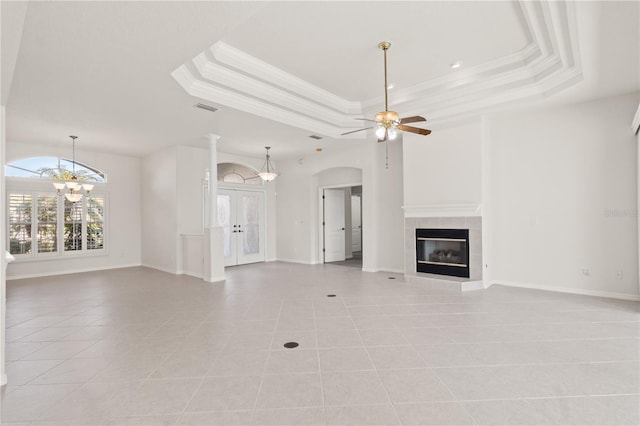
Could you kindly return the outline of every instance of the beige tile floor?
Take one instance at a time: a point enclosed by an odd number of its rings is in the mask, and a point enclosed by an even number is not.
[[[175,276],[142,267],[8,282],[7,352],[9,385],[2,389],[2,424],[125,425],[285,425],[327,424],[536,425],[639,424],[639,303],[496,286],[484,291],[464,293],[427,290],[419,285],[409,285],[397,274],[360,272],[356,269],[330,265],[307,266],[276,262],[228,268],[226,283],[210,284],[191,277]],[[284,342],[298,341],[299,348],[284,349]]]

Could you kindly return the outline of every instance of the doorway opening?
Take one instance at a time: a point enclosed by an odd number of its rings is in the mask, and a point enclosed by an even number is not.
[[[362,185],[332,188],[323,188],[322,193],[322,212],[323,262],[337,265],[362,268]]]

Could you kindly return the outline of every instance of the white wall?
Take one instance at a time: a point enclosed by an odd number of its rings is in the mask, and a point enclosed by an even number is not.
[[[639,244],[638,248],[639,254],[639,259],[638,261],[640,270],[640,106],[639,104],[632,122],[632,130],[636,135],[637,163],[636,161],[637,169],[637,186],[638,194],[637,192],[638,200],[636,213],[638,220],[638,240]],[[638,283],[640,294],[640,279]]]
[[[374,219],[375,227],[373,235],[377,249],[376,265],[374,270],[380,270],[400,273],[404,273],[404,212],[402,208],[404,195],[403,178],[404,173],[403,160],[403,141],[388,142],[389,167],[386,167],[386,150],[385,143],[375,143],[375,153],[373,169],[374,203]],[[408,136],[405,132],[402,136]]]
[[[107,176],[106,194],[108,199],[106,233],[107,254],[94,256],[49,260],[33,260],[25,261],[17,260],[8,267],[7,275],[9,279],[33,276],[43,276],[75,272],[133,266],[141,265],[141,227],[140,162],[139,158],[89,151],[76,148],[76,160],[105,172]],[[28,157],[45,156],[68,157],[70,153],[70,145],[43,145],[20,143],[12,141],[6,143],[6,161],[9,162]]]
[[[276,240],[277,244],[277,260],[301,263],[316,263],[317,259],[312,257],[312,241],[316,241],[314,235],[316,228],[312,227],[313,208],[316,194],[312,185],[312,174],[306,168],[294,161],[280,161],[278,170],[282,174],[274,181],[277,185],[276,192],[277,215],[276,219],[278,231]]]
[[[479,203],[482,198],[481,124],[476,120],[460,126],[435,130],[427,137],[404,133],[404,205],[409,206],[416,206],[465,203]]]
[[[142,264],[146,266],[172,273],[177,273],[178,247],[181,242],[179,238],[177,219],[177,152],[176,147],[170,147],[157,152],[144,158],[142,164]]]
[[[638,93],[551,109],[521,112],[517,114],[490,117],[492,169],[490,173],[492,219],[493,271],[494,282],[575,292],[633,298],[638,296],[637,199],[637,143],[628,123],[638,105]],[[623,271],[622,279],[616,279],[616,271]]]
[[[183,273],[183,234],[194,235],[203,235],[202,220],[202,182],[209,167],[209,149],[185,146],[174,146],[153,154],[143,159],[143,250],[142,259],[143,265],[173,273]],[[266,192],[266,260],[275,260],[276,242],[275,182],[258,187]],[[231,162],[245,165],[258,169],[264,159],[244,157],[218,152],[218,163]],[[240,188],[246,186],[219,184],[219,186]],[[215,169],[211,178],[215,180],[217,171]]]
[[[350,142],[350,148],[336,153],[327,150],[300,160],[280,161],[279,166],[282,175],[277,179],[278,230],[287,230],[278,232],[278,259],[302,263],[316,263],[320,261],[319,240],[319,187],[327,183],[347,186],[354,183],[335,178],[328,178],[318,175],[324,170],[344,167],[362,169],[363,271],[403,271],[403,263],[402,167],[402,148],[400,142],[390,144],[390,167],[385,170],[384,145],[370,140],[363,142]]]

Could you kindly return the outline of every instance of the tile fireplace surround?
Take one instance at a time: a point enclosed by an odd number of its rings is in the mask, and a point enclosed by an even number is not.
[[[432,287],[445,288],[464,291],[483,288],[482,279],[482,218],[478,216],[470,216],[456,217],[442,216],[440,217],[405,217],[405,276],[407,280],[417,283],[422,282]],[[469,254],[470,278],[461,278],[432,274],[418,273],[416,266],[416,247],[415,232],[417,228],[440,229],[469,229]]]

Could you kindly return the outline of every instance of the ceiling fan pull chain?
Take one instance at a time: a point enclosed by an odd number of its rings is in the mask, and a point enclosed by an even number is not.
[[[388,139],[386,139],[385,142],[386,157],[385,168],[386,169],[388,170],[389,166],[388,161]]]

